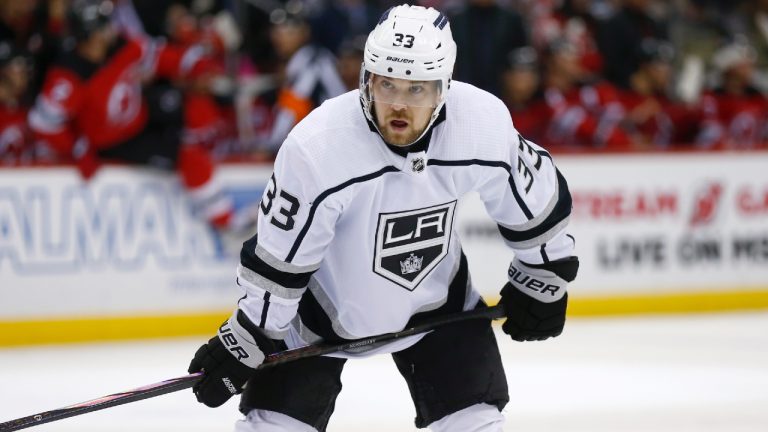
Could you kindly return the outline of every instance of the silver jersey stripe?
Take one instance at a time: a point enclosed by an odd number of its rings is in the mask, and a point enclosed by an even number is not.
[[[314,272],[320,267],[320,263],[309,265],[298,265],[286,262],[277,258],[261,246],[257,244],[254,251],[256,256],[270,266],[279,271],[293,274]]]
[[[534,238],[528,240],[517,242],[510,241],[502,236],[502,237],[507,245],[515,249],[528,249],[539,246],[550,241],[553,238],[568,225],[571,216],[568,216],[550,229],[542,234]]]
[[[237,269],[238,277],[242,278],[245,281],[270,293],[275,296],[284,299],[296,300],[300,299],[306,290],[306,288],[296,289],[298,288],[287,288],[272,281],[247,268],[240,264]]]
[[[358,336],[350,334],[347,330],[343,328],[338,318],[339,314],[335,307],[315,278],[314,277],[309,280],[308,288],[314,296],[324,312],[329,318],[331,322],[332,328],[335,334],[345,339],[357,339]]]
[[[323,339],[318,335],[313,332],[303,324],[298,313],[296,315],[290,324],[296,331],[301,339],[308,344],[316,344],[322,342]]]
[[[541,213],[532,219],[518,225],[511,225],[499,224],[512,231],[525,231],[535,227],[542,223],[551,213],[556,206],[559,199],[559,182],[556,175],[556,187],[552,196],[546,207],[545,207]]]

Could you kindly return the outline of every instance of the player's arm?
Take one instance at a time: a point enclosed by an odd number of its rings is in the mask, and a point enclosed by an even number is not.
[[[69,70],[54,67],[48,73],[42,89],[28,115],[28,123],[34,139],[58,157],[68,162],[74,162],[84,179],[88,179],[95,173],[99,166],[96,150],[92,144],[76,125],[76,119],[80,112],[85,96],[85,86],[81,79]]]
[[[190,373],[203,369],[207,375],[194,389],[199,401],[213,407],[221,405],[233,395],[240,392],[246,381],[267,355],[280,348],[312,275],[319,266],[326,248],[333,236],[335,223],[339,213],[333,205],[325,203],[313,206],[320,191],[319,178],[312,163],[289,138],[278,154],[273,175],[268,183],[262,198],[256,235],[244,242],[237,271],[237,284],[244,290],[244,294],[231,318],[219,329],[218,334],[198,350],[189,368]]]
[[[200,44],[193,44],[188,46],[169,43],[153,39],[141,40],[146,59],[145,63],[148,75],[171,80],[193,80],[208,74],[213,75],[221,73],[221,67],[209,56],[205,47]]]
[[[567,305],[567,284],[574,280],[578,269],[578,260],[574,253],[575,240],[566,231],[571,211],[572,201],[566,180],[555,166],[551,155],[542,148],[514,132],[510,139],[509,172],[503,173],[497,171],[480,190],[480,194],[490,215],[494,218],[505,241],[515,252],[515,257],[508,270],[508,280],[501,292],[501,300],[506,307],[508,318],[502,327],[512,338],[519,341],[542,340],[559,335],[563,330]]]

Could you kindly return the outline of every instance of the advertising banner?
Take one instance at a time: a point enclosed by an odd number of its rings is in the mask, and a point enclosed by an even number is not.
[[[178,179],[171,174],[127,167],[106,167],[86,184],[74,169],[62,168],[0,169],[0,320],[46,317],[78,317],[94,315],[165,313],[231,309],[240,295],[234,282],[237,254],[226,248],[239,250],[238,245],[230,245],[194,214]],[[231,165],[219,172],[219,179],[240,206],[258,202],[272,166]]]
[[[173,174],[110,165],[86,184],[72,168],[17,168],[0,170],[0,325],[22,321],[117,316],[184,314],[231,310],[241,294],[234,282],[241,238],[233,239],[216,233],[194,213],[177,178]],[[758,302],[768,306],[768,153],[674,153],[670,154],[555,156],[556,163],[567,179],[573,199],[570,233],[574,236],[581,265],[577,281],[569,289],[576,305],[580,298],[612,299],[633,296],[712,294],[759,293]],[[456,226],[468,259],[473,283],[491,302],[496,300],[512,256],[476,194],[459,200]],[[271,173],[271,165],[232,164],[223,166],[216,175],[240,208],[258,203]],[[740,303],[749,308],[753,297]],[[657,302],[638,307],[654,309]]]
[[[572,287],[574,295],[601,296],[617,296],[640,293],[675,293],[753,289],[768,290],[768,153],[674,153],[647,155],[604,155],[555,157],[556,163],[568,181],[573,200],[573,210],[569,232],[576,238],[576,251],[580,258],[579,277]],[[471,196],[462,202],[459,227],[475,282],[482,287],[500,287],[506,279],[505,269],[513,255],[500,240],[496,225],[486,217],[482,204],[476,196]]]

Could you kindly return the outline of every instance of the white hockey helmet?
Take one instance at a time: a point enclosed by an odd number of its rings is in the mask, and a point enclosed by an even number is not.
[[[447,17],[436,9],[404,4],[388,9],[381,17],[377,25],[369,35],[366,42],[360,76],[360,97],[365,115],[378,128],[372,112],[372,96],[370,86],[370,81],[373,74],[393,78],[416,81],[437,81],[439,94],[429,123],[422,134],[429,130],[436,119],[444,103],[450,83],[456,57],[456,47]]]

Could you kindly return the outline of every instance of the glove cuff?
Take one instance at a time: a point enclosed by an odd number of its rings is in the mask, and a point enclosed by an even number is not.
[[[245,327],[238,319],[248,320],[238,309],[233,314],[218,330],[218,337],[229,353],[242,363],[252,368],[258,367],[264,360],[265,356],[256,339]]]
[[[568,282],[553,272],[543,268],[537,268],[530,266],[515,258],[511,263],[508,270],[508,277],[510,284],[520,291],[537,300],[546,303],[552,303],[558,301],[565,295]]]

